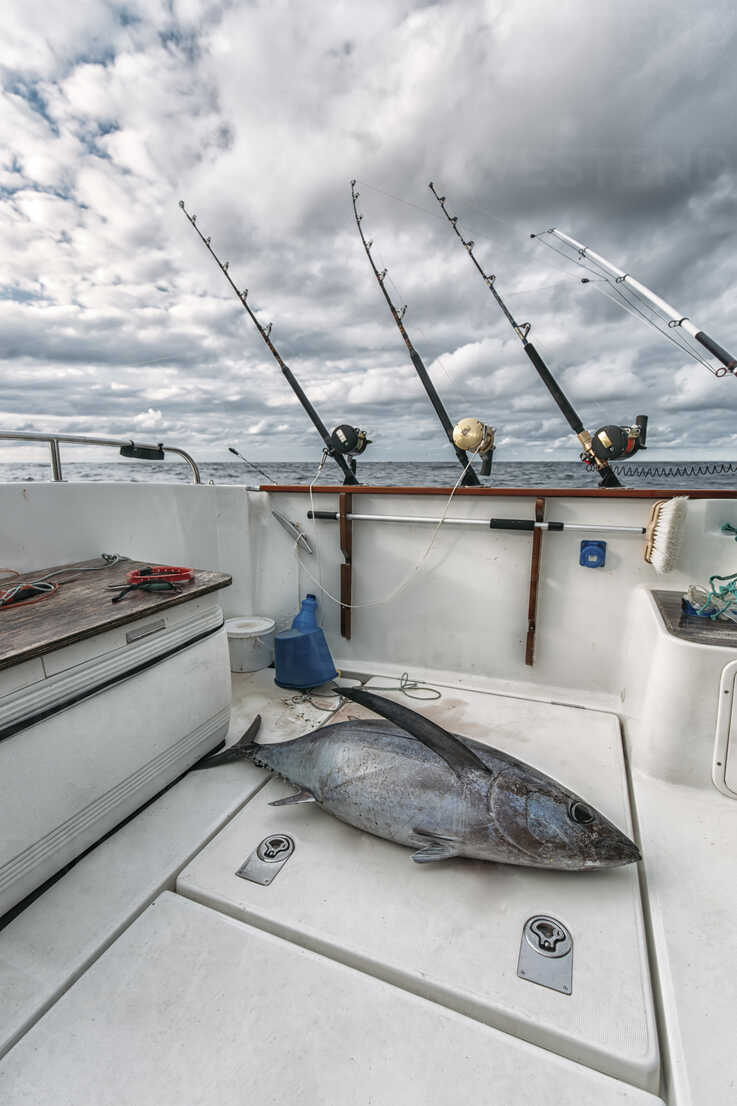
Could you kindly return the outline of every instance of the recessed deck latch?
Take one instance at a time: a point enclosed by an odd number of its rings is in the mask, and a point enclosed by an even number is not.
[[[262,840],[235,874],[240,877],[261,885],[266,885],[270,884],[293,853],[295,849],[294,840],[287,834],[274,833]]]
[[[535,915],[527,920],[523,928],[517,973],[520,978],[542,985],[568,995],[572,992],[573,941],[570,932],[559,920],[547,915]]]

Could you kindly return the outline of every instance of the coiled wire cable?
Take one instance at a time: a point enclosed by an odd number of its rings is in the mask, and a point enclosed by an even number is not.
[[[611,466],[614,473],[619,477],[633,477],[656,478],[700,476],[709,476],[733,473],[737,473],[737,464],[730,462],[716,462],[712,463],[681,465],[640,465],[630,464]]]

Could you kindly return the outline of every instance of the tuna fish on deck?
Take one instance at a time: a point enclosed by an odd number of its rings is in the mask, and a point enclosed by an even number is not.
[[[300,791],[273,806],[313,801],[342,821],[391,841],[413,848],[412,860],[423,863],[459,856],[511,864],[570,870],[606,868],[640,860],[637,846],[617,827],[575,793],[517,758],[472,740],[453,735],[420,714],[380,696],[359,689],[341,688],[339,693],[383,716],[382,720],[352,720],[325,726],[298,739],[276,744],[256,745],[254,724],[239,744],[221,755],[225,761],[248,755],[257,765],[272,769]]]

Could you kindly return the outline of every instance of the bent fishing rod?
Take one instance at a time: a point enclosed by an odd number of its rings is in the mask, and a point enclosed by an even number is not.
[[[520,340],[526,354],[583,448],[581,458],[587,466],[597,471],[603,487],[620,487],[621,483],[609,465],[609,461],[632,453],[645,447],[647,416],[638,416],[633,427],[605,426],[592,435],[585,427],[580,417],[553,376],[543,359],[528,337],[531,327],[530,323],[518,323],[497,290],[495,275],[486,273],[474,254],[473,250],[475,243],[471,240],[465,240],[458,227],[458,217],[450,215],[445,204],[446,197],[439,195],[431,181],[429,187],[451,226],[505,317]]]
[[[664,315],[668,320],[667,327],[672,330],[680,328],[721,362],[722,368],[713,370],[704,362],[709,369],[718,377],[722,377],[729,373],[737,376],[737,359],[729,353],[705,332],[699,329],[685,316],[643,284],[582,243],[555,228],[538,234],[530,234],[543,242],[546,235],[553,236],[577,252],[577,258],[567,258],[581,265],[586,258],[614,277],[615,292],[620,290],[615,286],[626,285]],[[591,283],[590,278],[583,278],[582,283]],[[626,303],[628,298],[622,297]]]
[[[476,473],[471,465],[467,454],[454,439],[454,427],[426,369],[407,332],[402,320],[406,311],[406,305],[398,312],[385,287],[387,269],[379,272],[371,253],[372,241],[367,242],[361,225],[363,217],[358,211],[357,202],[360,194],[356,189],[356,180],[352,179],[351,184],[352,203],[356,223],[363,246],[378,284],[407,348],[413,365],[422,383],[447,437],[454,449],[457,459],[465,471],[461,483],[466,486],[479,486],[480,482]],[[491,447],[486,450],[485,468],[487,476],[490,468],[490,454],[493,450],[493,437]]]
[[[314,425],[324,444],[326,454],[333,458],[343,472],[345,484],[355,485],[359,483],[355,475],[355,456],[363,452],[370,442],[364,432],[347,424],[341,424],[330,434],[292,372],[283,360],[270,337],[272,322],[263,327],[247,302],[248,288],[240,292],[229,273],[229,261],[222,262],[211,245],[211,238],[204,235],[197,224],[197,215],[187,212],[184,201],[180,200],[179,205],[190,223],[224,275],[242,307],[250,317],[306,413]]]

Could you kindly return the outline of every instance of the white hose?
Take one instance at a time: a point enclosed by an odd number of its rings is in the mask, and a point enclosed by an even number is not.
[[[339,606],[351,609],[356,609],[383,605],[391,601],[409,585],[428,557],[434,545],[438,533],[445,520],[452,501],[455,494],[478,451],[474,451],[471,455],[467,464],[461,473],[447,500],[444,510],[433,531],[429,542],[424,552],[405,578],[390,592],[383,598],[360,603],[345,603],[327,590],[322,583],[307,567],[305,563],[299,556],[299,545],[297,540],[294,545],[294,550],[299,565],[326,596]],[[309,488],[310,502],[311,511],[314,518],[313,487],[325,463],[325,453]],[[319,570],[320,566],[319,553],[316,539],[315,550]]]

